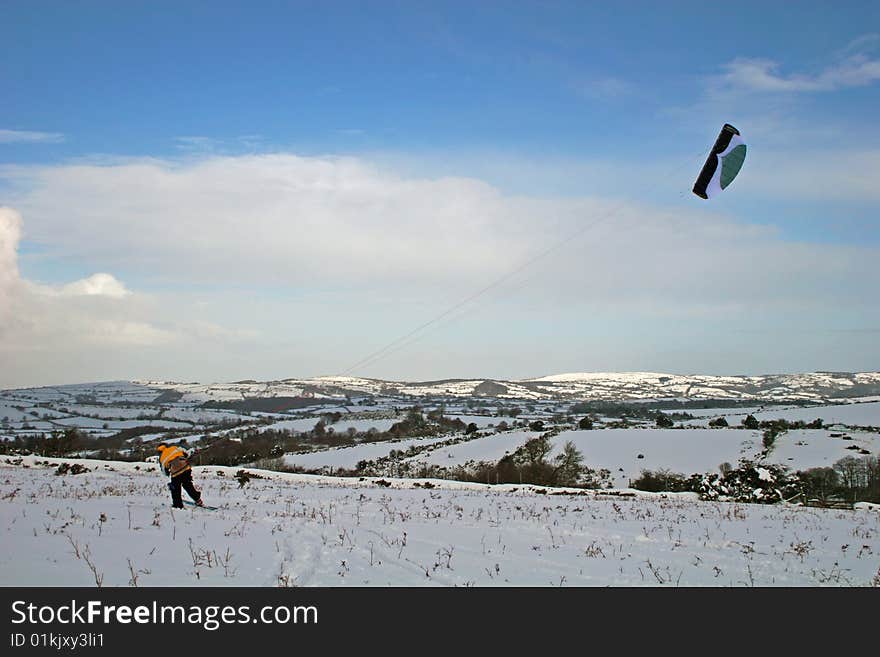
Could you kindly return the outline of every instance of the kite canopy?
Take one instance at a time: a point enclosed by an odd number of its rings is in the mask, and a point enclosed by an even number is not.
[[[727,187],[738,174],[743,164],[746,153],[746,145],[737,129],[729,124],[724,124],[718,137],[693,187],[693,193],[705,199],[714,197]]]

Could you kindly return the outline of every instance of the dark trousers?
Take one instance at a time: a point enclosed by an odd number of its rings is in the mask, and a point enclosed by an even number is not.
[[[200,499],[200,493],[195,487],[192,478],[192,474],[191,469],[171,479],[169,486],[172,496],[172,505],[176,508],[183,508],[181,488],[185,489],[190,498],[197,503]]]

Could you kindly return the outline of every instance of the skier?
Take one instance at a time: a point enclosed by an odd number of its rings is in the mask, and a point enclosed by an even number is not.
[[[183,508],[181,488],[185,489],[197,506],[204,506],[200,492],[193,483],[191,466],[186,457],[186,453],[179,446],[169,446],[164,443],[157,445],[157,450],[160,454],[159,459],[160,467],[165,474],[171,476],[171,480],[168,485],[172,496],[172,507],[177,508]]]

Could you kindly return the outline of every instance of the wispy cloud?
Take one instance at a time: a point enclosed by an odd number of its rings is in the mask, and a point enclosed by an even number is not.
[[[22,130],[0,129],[0,143],[59,143],[64,141],[64,135],[60,133]]]
[[[720,89],[777,93],[801,93],[833,91],[846,88],[868,86],[880,79],[880,59],[873,54],[880,41],[880,36],[872,34],[862,36],[849,44],[836,55],[833,63],[816,72],[800,72],[784,73],[779,63],[770,59],[745,57],[736,59],[724,66],[725,72],[716,78],[715,83]]]
[[[174,139],[179,150],[191,153],[213,153],[217,151],[222,142],[216,139],[204,136],[181,136]]]
[[[603,77],[586,80],[582,80],[572,84],[575,91],[579,96],[586,98],[600,100],[612,100],[632,95],[635,91],[636,87],[631,83],[625,80],[614,77]]]

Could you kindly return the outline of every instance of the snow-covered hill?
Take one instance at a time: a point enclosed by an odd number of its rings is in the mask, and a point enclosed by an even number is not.
[[[165,480],[151,464],[0,457],[0,523],[4,550],[0,551],[0,583],[4,586],[247,586],[622,586],[866,586],[880,582],[880,513],[868,505],[849,511],[697,501],[691,494],[651,494],[632,491],[585,491],[418,480],[341,479],[261,471],[242,488],[235,482],[235,468],[196,467],[195,478],[207,501],[221,508],[170,510]],[[55,474],[60,462],[77,463],[90,471],[75,475]]]
[[[523,380],[455,379],[424,382],[389,381],[363,378],[334,376],[259,382],[206,383],[140,380],[9,390],[0,393],[4,399],[36,403],[52,401],[57,403],[93,400],[100,403],[148,403],[162,396],[161,401],[175,401],[184,404],[231,401],[254,397],[290,397],[322,399],[339,399],[370,396],[454,398],[473,397],[532,400],[689,400],[700,399],[826,402],[830,400],[851,400],[880,396],[880,372],[844,373],[816,372],[812,373],[744,376],[679,375],[647,372],[585,373],[563,374]]]

